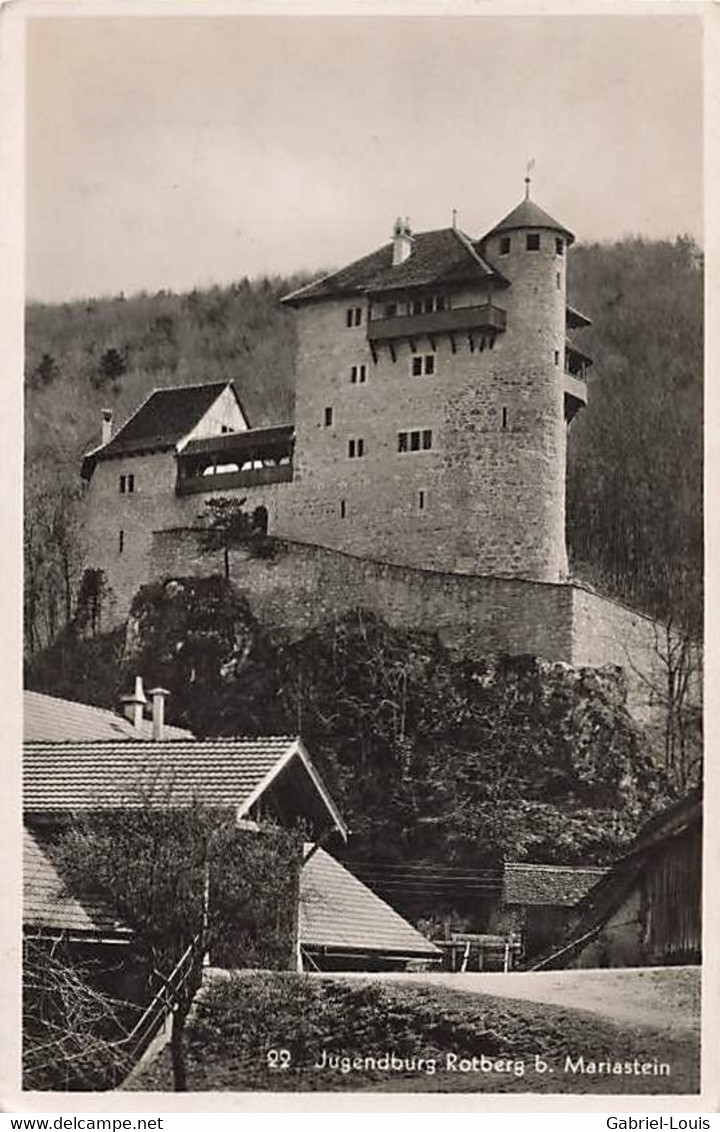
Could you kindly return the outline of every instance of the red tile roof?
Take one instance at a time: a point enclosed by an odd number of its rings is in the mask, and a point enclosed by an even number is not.
[[[442,952],[322,848],[318,848],[303,867],[301,878],[300,929],[300,942],[306,949],[321,949],[334,952],[435,957],[440,959]]]
[[[60,814],[91,809],[138,807],[148,798],[160,805],[186,805],[196,800],[215,806],[245,809],[266,780],[271,780],[297,752],[297,741],[288,735],[255,739],[222,738],[203,741],[174,740],[159,742],[43,742],[26,744],[24,754],[24,809],[33,814]]]
[[[339,295],[374,293],[410,287],[427,286],[455,281],[472,280],[506,282],[483,258],[476,243],[456,229],[450,228],[416,233],[413,237],[412,253],[402,264],[392,267],[392,242],[345,267],[284,297],[282,301],[292,305],[316,299]]]
[[[606,869],[594,867],[566,867],[547,865],[506,863],[504,867],[504,903],[512,905],[526,905],[575,906],[606,873]]]
[[[152,736],[152,723],[150,719],[143,720],[143,731],[139,736],[130,721],[109,710],[32,691],[25,691],[23,698],[23,718],[24,738],[26,742],[58,742],[100,740],[150,740]],[[165,732],[167,739],[192,739],[192,733],[185,729],[166,725]]]
[[[25,928],[95,935],[99,933],[129,939],[132,933],[103,901],[89,894],[69,894],[53,862],[50,844],[38,832],[25,829],[23,836],[23,920]]]

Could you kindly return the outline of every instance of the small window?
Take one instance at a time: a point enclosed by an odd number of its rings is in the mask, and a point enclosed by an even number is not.
[[[333,420],[333,410],[331,406],[327,406],[324,411],[324,426],[328,427],[332,426]]]
[[[123,555],[124,549],[125,539],[124,534],[124,530],[121,529],[119,532],[118,547],[118,553]]]
[[[134,486],[135,482],[134,478],[134,474],[129,474],[127,477],[127,489],[128,493],[134,493]]]
[[[554,352],[554,364],[559,367],[560,361],[560,353],[557,349]]]
[[[340,501],[340,515],[341,519],[345,519],[347,514],[346,502],[344,499]]]
[[[398,432],[398,453],[406,453],[408,450],[408,432]]]
[[[507,429],[508,425],[508,412],[507,407],[502,407],[502,428],[503,430]]]
[[[535,251],[540,249],[540,233],[528,233],[526,236],[526,246],[527,250]]]
[[[564,240],[561,238],[556,238],[555,241],[556,254],[559,256],[564,256]]]
[[[504,236],[500,238],[500,242],[499,249],[500,255],[506,255],[510,253],[511,247],[511,238],[508,236]]]
[[[348,442],[348,458],[361,458],[364,454],[364,441],[361,437],[357,439],[350,439]]]
[[[364,440],[361,438],[357,440],[357,456],[361,458],[364,454]]]
[[[351,384],[366,383],[367,371],[365,363],[359,365],[352,365],[350,372],[350,380]]]
[[[418,510],[422,511],[425,509],[426,499],[426,494],[424,490],[419,490],[417,500]]]
[[[346,314],[346,323],[347,327],[360,326],[362,321],[362,310],[359,306],[354,308],[348,308]]]
[[[412,452],[420,450],[420,432],[416,430],[410,432],[410,451]]]
[[[122,494],[126,493],[127,478],[124,474],[120,476],[119,487],[120,493]]]
[[[556,286],[558,290],[561,290],[561,273],[557,271],[556,276]]]
[[[355,439],[350,439],[348,442],[348,458],[355,458],[356,452],[356,444]]]
[[[422,446],[423,450],[428,450],[432,448],[432,430],[423,430],[422,435]]]
[[[423,376],[421,375],[432,376],[435,372],[435,356],[432,354],[428,355],[413,355],[411,362],[411,372],[413,376]]]

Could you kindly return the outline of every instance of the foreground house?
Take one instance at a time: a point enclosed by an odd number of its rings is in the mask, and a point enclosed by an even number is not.
[[[164,690],[154,689],[154,720],[143,718],[144,693],[139,682],[133,695],[125,698],[128,719],[106,710],[35,693],[26,693],[24,775],[25,857],[24,880],[24,918],[26,935],[68,940],[79,955],[117,959],[117,946],[130,943],[131,933],[104,904],[88,894],[66,892],[52,859],[52,837],[79,812],[116,810],[142,805],[138,787],[164,806],[170,793],[174,804],[200,800],[213,807],[234,809],[238,823],[252,829],[271,818],[284,825],[303,819],[316,841],[308,845],[301,880],[298,952],[299,966],[347,968],[403,965],[407,960],[438,959],[441,952],[317,844],[321,839],[347,840],[347,828],[300,738],[281,736],[246,739],[224,738],[197,741],[186,731],[164,725]]]
[[[534,965],[534,969],[569,967],[614,967],[695,964],[702,960],[702,797],[696,790],[651,820],[644,828],[630,851],[613,865],[579,905],[577,920],[565,939]]]

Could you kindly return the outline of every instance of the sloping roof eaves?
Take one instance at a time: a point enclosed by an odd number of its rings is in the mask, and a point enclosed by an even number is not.
[[[323,849],[318,848],[304,865],[301,876],[300,909],[300,944],[307,948],[333,952],[362,953],[440,958],[441,951],[414,928],[401,916]]]
[[[202,418],[228,386],[237,395],[231,380],[212,383],[161,388],[153,390],[107,444],[99,446],[84,456],[81,472],[86,479],[90,476],[97,460],[133,454],[143,451],[156,451],[172,449]]]
[[[25,742],[69,742],[126,740],[131,741],[146,741],[152,738],[152,720],[143,720],[143,731],[138,735],[130,721],[109,710],[32,691],[25,690],[23,697],[23,729]],[[165,725],[166,739],[193,739],[192,733],[186,729]]]
[[[453,228],[416,233],[413,239],[413,249],[410,256],[401,264],[392,266],[392,243],[387,244],[341,269],[284,297],[282,301],[291,305],[329,297],[355,294],[362,295],[437,284],[470,280],[496,280],[506,282],[482,257],[478,246],[468,237]]]
[[[540,905],[572,907],[578,904],[606,873],[607,869],[596,867],[583,868],[517,863],[505,863],[503,880],[504,902],[509,905]]]
[[[210,806],[243,810],[247,801],[263,783],[271,781],[275,769],[285,764],[295,742],[292,737],[279,736],[256,739],[216,739],[204,741],[175,740],[158,742],[129,743],[125,741],[109,742],[30,743],[25,746],[23,763],[25,812],[37,815],[59,815],[86,810],[136,808],[149,802],[160,807],[186,805],[198,800]]]
[[[530,199],[524,199],[485,235],[484,240],[499,232],[530,228],[544,228],[559,232],[566,236],[570,244],[574,242],[575,237],[573,233]]]
[[[23,921],[25,928],[94,936],[98,934],[129,939],[132,930],[118,919],[111,908],[98,898],[90,894],[69,893],[51,857],[51,848],[37,831],[31,831],[26,828],[23,832]]]

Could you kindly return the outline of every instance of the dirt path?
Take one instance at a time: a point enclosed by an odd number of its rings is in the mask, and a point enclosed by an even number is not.
[[[700,970],[697,966],[671,968],[633,968],[602,970],[569,970],[548,972],[476,973],[391,973],[372,976],[382,979],[447,986],[461,991],[550,1004],[571,1009],[586,1010],[614,1021],[681,1031],[700,1031]]]

